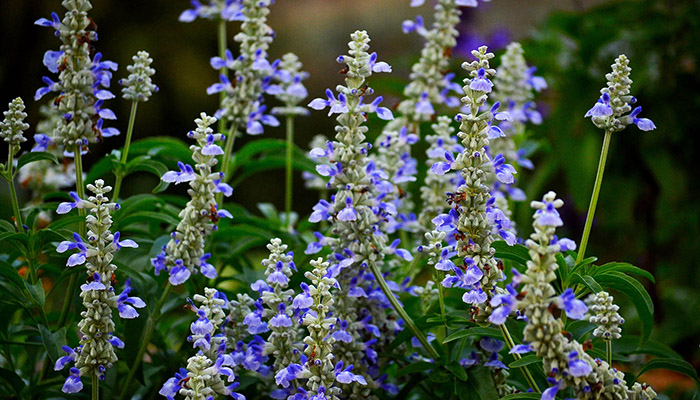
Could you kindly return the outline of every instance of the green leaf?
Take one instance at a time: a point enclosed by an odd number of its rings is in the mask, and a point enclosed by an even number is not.
[[[468,376],[466,372],[464,367],[460,365],[457,361],[454,361],[449,364],[445,365],[444,367],[449,371],[458,379],[465,382],[468,380]]]
[[[596,279],[589,275],[583,275],[583,276],[578,273],[571,273],[571,282],[575,284],[580,283],[584,285],[588,288],[591,293],[597,293],[603,291],[602,287],[596,280]]]
[[[592,324],[586,320],[567,320],[566,330],[571,333],[572,337],[580,341],[585,334],[595,329],[596,325]]]
[[[115,220],[115,231],[121,230],[135,223],[154,222],[166,223],[172,226],[178,226],[179,220],[169,214],[163,212],[143,211],[138,211],[128,216],[117,222]]]
[[[61,347],[66,344],[66,331],[65,326],[56,332],[51,332],[46,326],[39,324],[39,330],[41,338],[48,355],[55,364],[57,359],[61,357],[64,353]]]
[[[642,322],[642,341],[647,340],[653,327],[653,321],[654,305],[648,293],[642,284],[635,279],[628,276],[621,272],[615,271],[611,271],[606,273],[598,275],[597,279],[601,284],[624,293],[633,302]]]
[[[21,398],[20,394],[25,387],[24,383],[20,376],[19,376],[14,372],[8,369],[4,368],[0,368],[0,379],[5,380],[12,388],[16,392],[17,398]]]
[[[47,152],[30,152],[26,153],[19,157],[17,164],[16,171],[20,169],[25,165],[35,162],[39,161],[44,160],[52,161],[54,164],[58,164],[58,159],[54,154]]]
[[[410,364],[403,368],[397,373],[397,377],[399,377],[410,374],[421,372],[432,369],[436,369],[436,365],[432,363],[424,361],[419,362]]]
[[[594,276],[601,273],[605,273],[613,271],[617,271],[629,275],[633,275],[649,279],[652,283],[656,283],[653,275],[649,272],[633,265],[628,263],[612,262],[603,265],[596,268]]]
[[[33,285],[25,281],[24,283],[26,288],[35,304],[40,307],[43,307],[45,303],[45,293],[40,278],[37,283]]]
[[[499,330],[494,328],[472,327],[452,333],[443,340],[443,344],[459,339],[464,338],[470,336],[485,336],[497,338],[502,340],[502,334]]]
[[[536,363],[543,361],[538,357],[534,355],[528,355],[519,359],[514,361],[509,364],[509,368],[517,368]]]
[[[498,241],[492,242],[492,247],[496,250],[495,257],[498,258],[511,260],[516,262],[522,265],[526,265],[526,263],[530,258],[528,248],[522,245],[517,244],[510,246],[504,241]]]
[[[0,260],[0,277],[5,279],[21,290],[24,286],[24,280],[19,274],[16,268],[10,264],[4,261]]]
[[[656,369],[665,369],[675,371],[683,374],[695,380],[699,385],[700,383],[697,372],[691,364],[681,359],[669,358],[656,358],[647,362],[640,370],[637,375],[638,377],[648,371]]]
[[[490,370],[484,367],[479,366],[470,368],[468,372],[469,379],[466,383],[467,387],[476,393],[481,400],[485,400],[500,399],[494,383]]]
[[[507,395],[501,398],[500,400],[518,400],[522,399],[527,400],[538,400],[540,399],[542,395],[537,393],[532,393],[522,392],[520,393],[515,393]]]
[[[156,176],[160,179],[168,170],[168,167],[160,161],[150,159],[150,158],[144,156],[133,160],[128,163],[126,168],[127,170],[127,174],[138,171],[142,171],[149,172]]]
[[[572,273],[580,268],[583,268],[595,262],[599,258],[595,257],[588,257],[575,265],[571,270]]]
[[[564,287],[568,284],[569,276],[569,267],[564,257],[561,253],[557,253],[555,257],[558,267],[556,271],[560,281],[562,283],[562,287]]]

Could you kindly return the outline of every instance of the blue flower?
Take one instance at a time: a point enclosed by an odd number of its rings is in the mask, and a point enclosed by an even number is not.
[[[459,212],[455,208],[451,208],[448,214],[441,214],[434,218],[432,221],[438,231],[451,231],[456,229],[456,224],[459,218]]]
[[[123,291],[118,295],[117,300],[117,307],[119,314],[122,318],[129,319],[135,318],[139,316],[138,312],[136,311],[134,307],[138,308],[142,308],[146,306],[145,302],[138,297],[129,297],[128,295],[132,289],[130,283],[130,279],[125,280],[125,286]]]
[[[229,69],[233,69],[234,65],[234,59],[232,54],[230,50],[226,49],[224,58],[218,57],[212,57],[210,60],[210,65],[215,69],[221,69],[225,67]]]
[[[563,222],[553,202],[548,202],[543,199],[543,203],[547,206],[543,209],[539,209],[535,212],[534,217],[537,218],[538,225],[555,227],[562,226]]]
[[[46,77],[42,77],[42,80],[47,86],[39,88],[35,93],[34,100],[37,101],[41,99],[45,95],[50,92],[59,91],[59,83],[53,82],[50,78]]]
[[[495,352],[499,352],[503,348],[505,343],[502,341],[494,338],[488,337],[484,337],[480,340],[479,344],[483,350],[491,353]]]
[[[372,52],[374,53],[370,54],[369,65],[373,72],[377,73],[384,72],[388,72],[386,73],[392,72],[392,70],[391,66],[387,63],[382,61],[378,62],[375,60],[377,60],[377,56],[376,52]]]
[[[348,297],[368,297],[365,291],[362,287],[358,287],[357,285],[358,281],[358,277],[354,277],[350,280],[348,292]]]
[[[500,182],[506,184],[510,184],[514,183],[514,178],[513,176],[516,172],[515,168],[510,165],[505,163],[505,157],[499,153],[492,162],[494,168],[496,173],[496,176]]]
[[[340,322],[340,327],[335,327],[338,329],[332,333],[331,336],[338,341],[349,343],[353,342],[353,338],[347,331],[348,323],[345,319]]]
[[[322,110],[327,107],[331,107],[330,108],[328,115],[329,116],[335,113],[344,113],[348,112],[345,94],[340,93],[337,101],[333,93],[330,89],[326,89],[327,101],[320,98],[317,98],[311,101],[308,105],[311,108],[317,110]]]
[[[395,239],[389,247],[385,250],[387,254],[395,254],[401,258],[407,261],[409,261],[413,260],[413,256],[411,254],[408,250],[402,249],[397,248],[400,243],[401,239]]]
[[[34,134],[35,145],[31,150],[31,152],[35,152],[46,151],[48,147],[51,143],[52,141],[50,137],[44,134],[36,134],[35,136]]]
[[[454,269],[456,265],[449,259],[457,253],[448,249],[450,248],[444,248],[441,252],[440,259],[435,265],[435,270],[446,271],[450,271]]]
[[[63,345],[62,350],[68,354],[59,358],[56,362],[54,366],[54,371],[62,370],[68,364],[76,361],[79,353],[75,350],[69,346]]]
[[[180,172],[174,171],[169,171],[164,174],[161,179],[165,182],[173,182],[177,184],[184,182],[188,182],[197,179],[193,169],[189,164],[185,164],[179,161],[177,162]]]
[[[382,96],[378,96],[372,103],[368,105],[364,105],[363,109],[368,113],[376,113],[379,118],[385,120],[391,120],[394,118],[392,112],[388,108],[384,107],[378,107],[378,106],[384,98]],[[360,102],[357,107],[363,106],[362,101],[363,97],[360,97]]]
[[[134,240],[128,239],[122,241],[118,240],[120,239],[120,232],[116,232],[113,236],[113,243],[115,246],[117,250],[118,250],[124,247],[135,248],[139,247],[138,246],[138,245]]]
[[[568,365],[569,367],[569,372],[572,376],[577,377],[582,377],[588,375],[592,372],[592,366],[585,361],[578,358],[578,351],[573,351],[568,355],[569,361]]]
[[[363,325],[364,328],[372,334],[377,337],[380,337],[381,335],[379,328],[377,326],[370,323],[372,317],[371,315],[367,315],[360,321]]]
[[[478,287],[468,292],[464,293],[462,298],[463,302],[474,305],[482,304],[487,300],[487,296],[485,292],[479,287]]]
[[[84,292],[96,290],[105,290],[106,286],[101,282],[101,278],[99,273],[95,272],[88,278],[88,283],[81,285],[81,290]]]
[[[504,369],[508,369],[508,368],[503,362],[499,360],[497,352],[493,352],[490,356],[489,361],[487,361],[484,365],[484,366],[497,368]]]
[[[415,109],[416,114],[433,115],[435,112],[433,106],[429,100],[427,92],[423,92],[420,96],[419,100],[416,104]]]
[[[508,352],[511,354],[521,354],[533,351],[532,347],[528,344],[518,344],[520,345],[516,345]]]
[[[77,193],[73,191],[69,192],[69,194],[74,200],[74,202],[64,202],[60,203],[58,207],[56,212],[59,214],[65,214],[75,208],[80,208],[78,209],[84,208],[84,204],[83,200],[79,197]]]
[[[301,373],[303,369],[302,365],[306,363],[306,356],[302,355],[301,360],[301,364],[297,364],[293,363],[284,368],[279,370],[275,375],[275,380],[276,384],[281,386],[285,388],[289,387],[292,380],[296,379]]]
[[[57,247],[57,252],[62,253],[68,250],[77,249],[81,252],[71,255],[67,261],[67,266],[71,267],[82,264],[86,261],[87,253],[87,248],[81,238],[77,233],[73,233],[73,237],[75,242],[66,241],[62,241]]]
[[[63,385],[62,390],[65,393],[76,393],[83,389],[83,385],[80,379],[81,373],[79,369],[72,367],[70,370],[70,374]]]
[[[490,304],[494,309],[488,320],[493,323],[499,325],[504,323],[512,311],[515,304],[515,297],[517,293],[511,285],[507,285],[506,288],[508,292],[507,294],[500,294],[495,296],[490,300]]]
[[[175,373],[175,376],[168,379],[164,384],[160,390],[159,394],[165,397],[169,400],[174,399],[174,396],[178,393],[182,386],[182,382],[184,382],[188,375],[188,371],[184,368],[180,368],[179,372]]]
[[[570,239],[566,238],[562,238],[560,239],[556,236],[558,235],[553,235],[553,237],[551,241],[550,240],[550,245],[559,245],[560,247],[560,251],[565,251],[574,250],[576,249],[576,245],[574,241]]]
[[[576,299],[575,295],[572,289],[568,288],[557,298],[556,303],[559,308],[565,310],[567,316],[570,318],[579,320],[584,318],[585,314],[587,311],[587,307],[583,301]]]
[[[215,83],[208,87],[206,91],[209,95],[221,92],[232,92],[233,88],[230,81],[225,75],[221,74],[219,78],[220,78],[220,83]]]
[[[288,315],[287,315],[285,311],[286,307],[282,302],[278,307],[279,311],[269,322],[269,326],[276,327],[288,327],[292,326],[292,322]]]
[[[463,358],[459,360],[459,364],[463,367],[473,366],[478,364],[479,360],[478,354],[474,351],[471,351],[468,357],[467,358]]]
[[[477,72],[477,77],[471,80],[469,87],[470,89],[487,93],[491,92],[492,86],[493,88],[493,83],[486,76],[486,72],[484,68],[480,68]]]
[[[304,252],[306,254],[315,254],[319,252],[322,248],[328,244],[327,242],[327,238],[320,233],[318,232],[313,232],[314,236],[319,240],[316,242],[309,243],[307,247]]]
[[[205,155],[213,156],[225,154],[224,153],[223,149],[215,143],[215,136],[212,134],[207,134],[207,144],[202,148],[201,153]]]
[[[607,117],[612,115],[613,111],[610,105],[610,97],[607,92],[602,94],[602,95],[591,109],[589,109],[585,115],[585,117]]]
[[[453,154],[449,151],[444,151],[444,157],[448,162],[437,162],[432,165],[430,169],[430,172],[437,175],[443,175],[451,170],[455,161]]]
[[[57,13],[53,12],[51,14],[51,20],[49,20],[45,18],[41,18],[35,21],[34,24],[36,25],[54,28],[57,32],[56,31],[56,36],[60,35],[59,31],[61,23],[60,17],[59,17]]]
[[[346,205],[337,215],[338,220],[345,221],[355,221],[358,215],[357,212],[353,206],[353,202],[352,197],[346,197],[345,202]]]
[[[124,343],[121,339],[116,336],[112,335],[112,337],[107,341],[115,347],[120,348],[124,348],[125,344]]]
[[[267,114],[263,114],[266,109],[266,105],[261,105],[257,110],[251,113],[248,117],[246,128],[246,133],[253,135],[258,135],[263,133],[263,124],[266,125],[275,127],[280,125],[280,123],[274,116]]]
[[[59,73],[58,66],[59,68],[60,59],[64,53],[63,51],[53,51],[49,50],[45,52],[43,59],[43,63],[51,73]]]
[[[270,285],[274,284],[283,285],[288,285],[289,279],[282,271],[283,267],[283,263],[279,260],[276,264],[276,270],[269,275],[266,280]]]
[[[648,131],[652,130],[656,128],[655,124],[649,119],[645,118],[637,118],[637,116],[642,110],[640,106],[638,106],[632,111],[628,117],[630,123],[634,123],[640,130],[644,131]]]
[[[224,196],[228,197],[232,195],[233,191],[233,188],[228,184],[224,182],[222,182],[223,177],[223,173],[220,174],[221,178],[214,180],[213,182],[215,186],[215,190],[216,192],[220,192],[224,194]]]
[[[262,333],[267,332],[269,329],[266,322],[262,321],[263,309],[260,298],[255,304],[256,310],[248,314],[244,319],[243,323],[247,325],[249,333],[255,335]]]
[[[555,400],[556,396],[558,392],[562,387],[564,383],[563,381],[559,381],[553,378],[547,378],[547,382],[548,382],[554,385],[542,392],[541,400]]]
[[[353,382],[357,382],[362,385],[366,385],[367,383],[364,377],[360,375],[352,374],[353,365],[349,365],[348,367],[343,370],[343,362],[339,361],[336,365],[334,370],[336,377],[336,381],[342,383],[349,384]]]
[[[418,339],[418,338],[414,336],[411,340],[411,345],[416,348],[420,348],[423,346],[422,345]],[[431,343],[436,337],[436,335],[430,332],[428,332],[426,336],[426,340]]]
[[[191,274],[190,270],[184,266],[183,262],[180,258],[175,261],[175,266],[172,267],[169,272],[169,282],[173,285],[179,285],[183,283],[188,280]]]
[[[302,292],[295,297],[292,303],[292,307],[296,309],[301,309],[301,310],[310,308],[314,303],[313,299],[309,293],[309,288],[306,283],[302,282],[301,284]]]

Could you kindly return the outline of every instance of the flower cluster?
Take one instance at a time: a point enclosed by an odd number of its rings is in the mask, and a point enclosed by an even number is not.
[[[103,127],[105,119],[117,119],[112,111],[102,107],[104,101],[116,97],[108,89],[113,71],[117,71],[117,64],[110,61],[103,61],[101,53],[92,54],[90,49],[97,38],[94,22],[86,14],[93,7],[88,0],[64,0],[62,5],[68,10],[62,22],[56,13],[52,13],[52,19],[40,18],[35,24],[52,28],[63,43],[58,51],[47,51],[44,56],[44,64],[51,73],[59,73],[59,82],[53,82],[48,76],[42,79],[47,86],[36,90],[35,100],[38,100],[48,93],[53,92],[59,93],[54,103],[62,116],[50,137],[45,135],[36,138],[37,142],[56,142],[64,151],[64,155],[72,158],[74,151],[86,151],[85,146],[106,137],[120,134],[117,129]]]
[[[606,340],[620,339],[621,335],[621,330],[620,326],[626,321],[618,314],[619,307],[613,303],[613,297],[608,293],[604,291],[590,295],[586,301],[591,313],[588,319],[589,322],[596,325],[593,335]]]
[[[452,234],[456,252],[462,263],[453,269],[455,276],[447,276],[442,285],[456,286],[471,290],[463,296],[463,300],[473,305],[471,313],[474,319],[483,321],[490,316],[490,308],[486,300],[492,296],[496,282],[503,279],[503,272],[498,267],[491,244],[494,240],[494,232],[511,244],[515,243],[515,237],[509,230],[510,222],[501,210],[495,207],[489,185],[494,176],[503,183],[512,183],[514,168],[505,163],[501,154],[490,160],[486,150],[493,135],[493,120],[510,119],[509,114],[497,112],[498,105],[482,111],[493,86],[491,79],[496,71],[490,68],[489,61],[494,55],[488,52],[485,45],[471,53],[477,59],[470,63],[466,62],[461,66],[471,74],[465,81],[463,101],[468,114],[457,114],[456,118],[461,124],[458,134],[464,150],[455,157],[448,151],[444,153],[445,162],[436,164],[430,169],[436,173],[444,173],[453,170],[461,171],[463,182],[454,193],[448,193],[448,203],[453,205],[448,214],[441,214],[433,219],[438,231],[445,231]]]
[[[193,301],[201,303],[198,308],[190,300],[190,307],[197,315],[197,320],[190,325],[191,334],[188,339],[198,350],[197,354],[189,358],[187,362],[187,368],[183,368],[165,383],[158,393],[170,400],[177,394],[184,396],[186,400],[204,400],[215,399],[221,396],[230,396],[237,400],[245,400],[244,396],[233,391],[239,384],[232,368],[235,364],[234,356],[226,354],[227,342],[226,335],[220,331],[226,315],[222,308],[227,307],[227,300],[223,294],[215,289],[205,287],[204,295],[196,294]]]
[[[230,51],[226,50],[225,57],[212,57],[211,66],[216,69],[226,68],[235,72],[231,80],[224,74],[220,74],[220,82],[210,86],[207,90],[208,95],[223,92],[227,95],[223,99],[221,107],[215,115],[218,119],[223,119],[232,123],[232,133],[244,127],[247,134],[256,135],[263,133],[263,125],[278,126],[279,122],[273,116],[264,114],[266,107],[263,103],[263,95],[271,85],[271,79],[279,63],[271,64],[267,58],[267,50],[273,39],[273,31],[266,23],[267,17],[272,0],[241,0],[243,22],[240,31],[234,38],[240,45],[240,55],[235,59]]]
[[[115,252],[124,247],[139,247],[134,240],[120,240],[120,232],[113,233],[109,230],[112,224],[111,212],[119,208],[118,204],[109,201],[106,195],[111,189],[102,180],[98,180],[86,187],[94,194],[87,199],[81,199],[72,191],[74,202],[60,203],[58,213],[66,213],[75,208],[89,209],[91,213],[86,218],[88,231],[86,241],[77,233],[73,235],[75,242],[63,241],[56,247],[59,253],[71,250],[79,250],[68,258],[68,267],[85,264],[88,276],[86,284],[81,285],[81,295],[85,309],[81,314],[82,318],[78,325],[81,336],[80,345],[75,349],[65,346],[64,349],[68,354],[57,361],[55,365],[56,370],[62,369],[71,362],[75,362],[75,367],[70,369],[71,374],[66,380],[62,390],[67,393],[74,393],[82,390],[81,376],[95,376],[104,381],[106,370],[118,360],[113,347],[124,348],[124,342],[113,334],[115,326],[112,317],[112,307],[116,307],[121,317],[131,319],[139,315],[135,308],[145,307],[145,303],[139,298],[129,296],[131,288],[128,279],[122,293],[115,295],[114,284],[114,272],[117,268],[112,262]]]
[[[235,21],[243,19],[242,8],[243,7],[240,0],[210,0],[208,5],[203,4],[196,0],[192,0],[191,3],[193,8],[183,11],[178,18],[180,22],[193,22],[196,18],[213,19],[217,19],[225,21]]]
[[[122,90],[124,99],[141,102],[147,102],[153,92],[158,92],[158,86],[152,83],[151,76],[155,75],[155,70],[150,65],[153,61],[148,52],[144,51],[140,51],[132,57],[133,64],[126,67],[130,74],[126,79],[122,79],[118,82],[125,87]]]
[[[301,81],[308,77],[308,73],[301,70],[302,64],[294,53],[285,53],[282,58],[273,76],[275,84],[268,86],[267,93],[272,94],[285,105],[282,107],[276,107],[272,109],[272,113],[278,115],[308,115],[308,110],[298,104],[308,96],[308,92]]]
[[[612,65],[612,72],[606,74],[607,86],[600,90],[601,96],[596,103],[585,115],[585,117],[591,117],[592,121],[596,127],[611,132],[616,132],[624,130],[627,125],[634,124],[641,130],[646,131],[652,130],[656,128],[653,122],[646,118],[639,118],[637,117],[641,111],[640,105],[632,109],[632,105],[636,103],[636,98],[630,94],[632,81],[629,76],[631,70],[628,59],[624,54],[617,57]]]
[[[23,100],[18,97],[10,102],[8,106],[8,111],[3,112],[4,116],[4,120],[0,124],[0,137],[2,137],[4,141],[8,143],[13,151],[11,151],[10,157],[14,156],[13,152],[18,150],[18,146],[22,143],[26,141],[23,132],[29,128],[29,124],[23,121],[28,115],[24,112],[25,106]]]
[[[490,321],[501,325],[510,313],[520,309],[527,322],[523,335],[524,344],[516,346],[510,352],[523,353],[532,351],[543,360],[543,365],[551,386],[543,392],[542,399],[549,400],[554,399],[557,393],[566,387],[572,387],[577,398],[600,398],[653,399],[657,395],[649,386],[636,383],[630,388],[625,382],[624,374],[602,360],[595,359],[586,353],[583,346],[563,333],[563,323],[551,309],[552,305],[564,311],[570,319],[584,319],[587,308],[583,301],[577,299],[570,288],[557,296],[552,283],[556,278],[555,272],[558,267],[555,256],[562,249],[555,235],[556,227],[564,225],[557,210],[563,203],[554,192],[549,192],[539,201],[530,202],[535,211],[533,224],[534,232],[525,243],[529,250],[531,260],[527,262],[527,269],[524,275],[514,272],[513,282],[507,286],[507,293],[496,296],[491,301],[491,305],[496,308]],[[519,293],[517,287],[525,284]]]
[[[208,278],[215,278],[217,274],[216,270],[207,260],[211,257],[210,253],[204,253],[204,241],[207,234],[217,229],[216,223],[220,217],[233,217],[227,210],[218,210],[214,193],[221,192],[228,196],[232,194],[232,187],[222,182],[223,174],[211,171],[217,163],[216,156],[223,154],[223,149],[215,143],[223,139],[223,134],[214,133],[210,126],[217,120],[203,113],[195,121],[197,128],[187,134],[189,138],[196,140],[196,144],[190,146],[196,168],[178,161],[179,171],[169,171],[162,176],[162,181],[176,183],[189,182],[191,199],[179,215],[180,221],[170,240],[159,255],[151,260],[156,276],[165,269],[169,274],[170,284],[177,285],[184,283],[192,273],[198,271]]]

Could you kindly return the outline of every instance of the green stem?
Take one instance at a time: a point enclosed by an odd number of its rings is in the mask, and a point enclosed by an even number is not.
[[[291,230],[291,220],[292,198],[293,189],[292,185],[293,181],[293,159],[294,137],[294,119],[293,115],[288,115],[286,119],[286,139],[287,143],[286,154],[286,179],[285,202],[285,217],[286,219],[285,224],[288,230]]]
[[[161,314],[161,309],[167,299],[171,289],[172,285],[168,282],[160,298],[153,311],[149,316],[146,325],[144,329],[144,333],[141,337],[141,343],[133,363],[129,371],[126,381],[124,382],[122,391],[120,395],[120,399],[126,399],[129,387],[134,378],[139,366],[141,363],[152,335],[155,325],[155,323]]]
[[[7,178],[10,190],[11,197],[13,210],[17,232],[24,232],[22,218],[20,211],[16,192],[14,184],[14,176],[15,174],[13,170],[13,157],[15,153],[15,146],[10,144],[8,152],[7,173]]]
[[[96,374],[93,374],[92,379],[92,400],[99,400],[99,380]]]
[[[58,320],[57,329],[60,329],[64,324],[67,318],[72,296],[76,289],[77,283],[77,274],[73,273],[70,278],[68,288],[65,295],[62,309]],[[80,199],[85,199],[85,188],[83,182],[82,155],[80,146],[76,144],[74,151],[74,157],[76,176],[76,191]],[[79,224],[79,235],[84,238],[86,235],[86,224],[84,219]],[[83,208],[79,208],[79,216],[85,216],[87,211]]]
[[[225,148],[223,157],[221,171],[224,175],[223,182],[230,180],[229,171],[231,154],[234,146],[235,140],[237,133],[237,128],[235,124],[232,124],[229,130],[226,140]],[[218,206],[222,209],[223,197],[223,193],[219,192],[216,196],[216,201]]]
[[[588,210],[582,238],[580,242],[580,246],[576,261],[576,264],[580,263],[584,258],[586,249],[597,204],[598,198],[602,183],[605,166],[612,133],[611,131],[606,131],[600,157],[592,195]]]
[[[606,360],[609,366],[612,367],[612,341],[610,340],[605,340],[606,344]]]
[[[218,38],[217,36],[219,58],[225,59],[225,53],[227,45],[227,29],[225,20],[221,19],[218,26]],[[218,122],[218,132],[223,133],[225,130],[225,119],[221,118]],[[221,91],[219,97],[219,105],[222,106],[226,95],[226,91]],[[219,74],[228,77],[228,69],[224,66],[219,70]]]
[[[384,294],[390,302],[395,310],[403,320],[406,325],[413,333],[423,347],[434,360],[439,359],[439,355],[429,342],[423,332],[418,328],[410,317],[403,308],[389,288],[383,276],[379,270],[375,262],[370,262],[370,267],[373,274]]]
[[[532,389],[535,393],[540,393],[540,390],[526,365],[519,368],[525,377],[528,383]],[[508,346],[511,350],[515,345],[508,329],[505,324],[501,324],[499,327]],[[521,355],[517,353],[513,353],[514,358],[517,360],[521,359]]]
[[[137,101],[133,101],[131,107],[130,116],[124,147],[122,151],[121,158],[121,164],[119,168],[116,173],[116,179],[114,187],[113,197],[113,201],[117,201],[119,197],[120,189],[122,181],[125,175],[126,171],[122,169],[126,164],[134,127],[136,114],[138,103]]]

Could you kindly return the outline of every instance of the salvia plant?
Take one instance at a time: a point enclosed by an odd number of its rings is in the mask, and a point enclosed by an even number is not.
[[[695,369],[667,346],[652,339],[653,301],[638,278],[655,279],[649,272],[622,261],[602,264],[586,253],[612,138],[631,124],[646,132],[656,129],[633,97],[630,61],[624,54],[615,59],[599,97],[585,115],[603,134],[600,160],[581,240],[557,236],[571,215],[555,192],[532,193],[529,171],[537,167],[528,157],[541,148],[532,126],[548,123],[536,100],[549,85],[527,61],[527,46],[513,41],[497,56],[485,44],[471,50],[467,60],[454,58],[463,8],[481,6],[476,0],[436,0],[431,25],[419,16],[395,28],[421,36],[423,44],[400,90],[378,84],[389,73],[398,81],[404,73],[370,50],[370,34],[364,30],[342,33],[350,40],[335,60],[341,67],[335,86],[317,94],[304,86],[313,80],[296,54],[275,47],[267,16],[274,12],[272,0],[194,0],[178,20],[215,26],[218,54],[203,54],[219,76],[202,92],[219,95],[216,110],[199,110],[187,138],[148,137],[134,141],[137,108],[147,110],[158,91],[158,59],[142,49],[135,54],[123,74],[96,49],[97,25],[88,14],[93,5],[87,0],[64,0],[65,15],[37,19],[36,25],[52,28],[61,48],[46,51],[42,61],[50,73],[35,95],[40,123],[31,128],[23,99],[10,100],[0,130],[8,156],[0,171],[9,188],[8,220],[0,221],[0,285],[2,289],[0,343],[0,398],[87,398],[107,398],[344,400],[349,399],[655,399],[658,393],[639,376],[646,371],[665,367],[698,379]],[[273,168],[285,169],[285,188],[266,187],[265,191],[285,200],[283,213],[267,202],[258,205],[262,217],[229,199],[242,179]],[[130,107],[124,142],[111,138],[112,150],[93,165],[84,165],[83,156],[99,142],[118,134],[107,99]],[[294,135],[296,118],[334,118],[334,132],[313,131],[311,144],[297,145]],[[155,188],[138,185],[121,192],[136,171],[157,176]],[[293,193],[301,190],[317,202],[310,210],[292,208]],[[236,149],[236,138],[243,134],[268,136],[282,128],[286,139],[250,138]],[[110,91],[110,80],[120,74],[121,100]],[[532,218],[532,227],[514,224],[519,213]],[[305,182],[294,184],[294,172],[300,172]],[[406,6],[421,7],[426,1],[413,0]],[[308,66],[325,60],[302,60]]]

